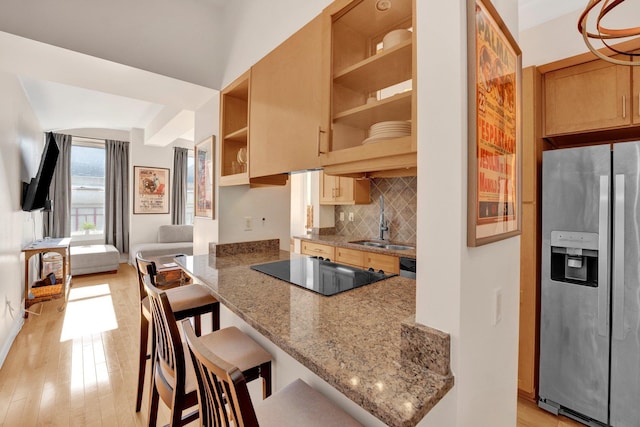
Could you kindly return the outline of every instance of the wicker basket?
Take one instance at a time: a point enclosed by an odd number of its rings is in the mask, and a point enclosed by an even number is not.
[[[56,284],[54,285],[43,286],[37,287],[31,287],[31,291],[35,298],[40,298],[56,296],[61,295],[63,291],[63,284]]]

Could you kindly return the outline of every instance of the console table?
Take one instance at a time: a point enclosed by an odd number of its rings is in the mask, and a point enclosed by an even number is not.
[[[66,305],[69,290],[71,283],[70,264],[71,260],[70,253],[70,238],[48,238],[35,241],[23,248],[25,268],[25,296],[25,309],[24,318],[28,317],[28,308],[37,303],[54,299],[64,298],[63,303],[59,306],[58,311],[63,311]],[[29,262],[32,256],[39,254],[43,254],[51,252],[60,254],[62,258],[62,279],[57,279],[56,284],[48,286],[41,286],[33,289],[30,285]],[[30,290],[34,298],[30,298]]]

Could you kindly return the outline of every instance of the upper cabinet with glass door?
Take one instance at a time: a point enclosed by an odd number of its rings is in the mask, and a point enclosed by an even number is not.
[[[321,161],[326,172],[337,175],[380,172],[388,174],[407,175],[415,174],[417,149],[415,137],[415,39],[414,0],[337,0],[323,11],[325,37],[324,56],[329,59],[330,87],[324,98],[325,110],[329,112],[326,128],[331,129],[331,134],[322,145]]]

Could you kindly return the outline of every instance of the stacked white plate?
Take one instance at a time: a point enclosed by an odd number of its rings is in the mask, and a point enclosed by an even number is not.
[[[369,130],[369,137],[362,142],[364,144],[381,140],[386,139],[398,138],[411,135],[411,121],[384,121],[372,125]]]

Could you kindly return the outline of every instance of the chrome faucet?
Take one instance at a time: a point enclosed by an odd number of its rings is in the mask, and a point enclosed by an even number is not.
[[[382,194],[380,197],[380,211],[379,232],[379,240],[385,240],[384,237],[384,233],[385,231],[389,231],[388,223],[389,222],[385,220],[384,213],[384,198]]]

